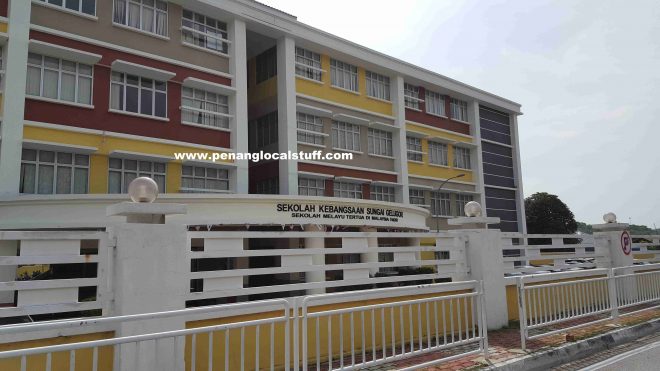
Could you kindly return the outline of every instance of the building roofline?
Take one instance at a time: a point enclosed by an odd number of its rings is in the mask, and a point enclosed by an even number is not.
[[[406,76],[424,81],[446,88],[476,99],[482,102],[521,115],[521,104],[438,73],[385,54],[298,21],[296,17],[284,12],[253,0],[233,0],[220,2],[212,0],[198,0],[231,12],[250,21],[257,21],[266,26],[277,28],[282,32],[296,38],[304,39],[317,44],[334,49],[345,54],[376,64]],[[263,19],[264,15],[272,17],[272,19]]]

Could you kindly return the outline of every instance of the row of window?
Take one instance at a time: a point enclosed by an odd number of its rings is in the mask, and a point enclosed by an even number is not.
[[[21,166],[20,192],[26,194],[84,194],[89,192],[89,155],[46,150],[22,149]],[[166,184],[167,164],[163,162],[116,158],[109,158],[108,187],[108,193],[127,193],[130,182],[136,178],[145,176],[153,179],[158,185],[160,192],[166,192]],[[181,192],[204,192],[225,191],[229,190],[229,171],[226,169],[183,165],[181,176]]]
[[[426,102],[426,111],[431,114],[446,117],[444,96],[439,93],[427,90],[425,100],[419,96],[419,87],[406,83],[404,87],[404,99],[406,107],[419,110],[421,102]],[[358,67],[354,65],[331,58],[330,63],[331,85],[337,87],[355,92],[359,91]],[[299,76],[321,82],[324,71],[321,67],[321,54],[297,47],[295,61],[296,67],[295,72]],[[370,71],[366,71],[365,75],[367,96],[389,101],[391,100],[390,77]],[[451,118],[460,121],[467,121],[467,102],[453,98],[450,100]]]
[[[404,99],[405,107],[420,111],[420,103],[424,102],[426,107],[426,112],[438,116],[447,117],[445,110],[445,97],[439,93],[428,90],[425,90],[425,99],[420,98],[420,91],[419,87],[406,83],[404,86]],[[450,98],[450,115],[449,117],[455,120],[467,122],[468,121],[467,106],[467,102],[454,98]]]
[[[420,189],[411,188],[409,191],[409,200],[410,204],[424,206],[430,206],[432,216],[458,216],[462,215],[465,206],[468,202],[473,201],[473,196],[468,194],[459,194],[447,192],[430,192],[430,205],[426,203],[425,191]]]
[[[320,178],[314,178],[300,177],[298,183],[298,191],[299,195],[316,196],[325,196],[325,180]],[[362,184],[358,183],[337,181],[333,181],[333,193],[334,197],[361,199],[363,198],[363,191]],[[390,186],[378,185],[370,185],[370,199],[380,201],[395,202],[395,188]]]
[[[361,133],[359,125],[333,120],[332,125],[332,132],[331,136],[333,148],[354,151],[361,151],[361,144],[360,137]],[[298,142],[317,145],[325,145],[325,137],[329,136],[323,132],[323,125],[321,117],[298,112],[297,116]],[[384,130],[368,128],[368,148],[369,154],[393,157],[393,138],[392,133]]]
[[[113,7],[113,23],[140,30],[144,32],[166,37],[168,36],[168,2],[161,0],[114,0]],[[228,36],[226,23],[189,10],[184,9],[182,14],[181,29],[183,43],[206,49],[224,54],[228,54]],[[93,16],[96,16],[96,0],[38,0],[63,9]]]
[[[448,166],[448,145],[443,143],[428,141],[428,155],[429,163],[432,164],[444,166]],[[422,162],[424,153],[422,150],[421,138],[413,137],[406,137],[407,153],[407,158],[411,161]],[[454,153],[454,157],[453,166],[457,168],[466,169],[471,169],[471,153],[470,149],[453,145]]]
[[[70,102],[88,105],[92,105],[93,77],[93,66],[34,53],[29,53],[26,88],[26,95],[31,96],[42,97],[65,102]],[[119,72],[113,71],[111,76],[110,109],[161,118],[167,118],[167,82]],[[229,129],[229,100],[227,96],[198,89],[183,87],[181,104],[182,114],[182,122],[216,128]]]

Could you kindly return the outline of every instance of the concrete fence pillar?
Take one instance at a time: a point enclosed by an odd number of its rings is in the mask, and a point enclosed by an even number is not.
[[[114,296],[113,315],[125,315],[185,309],[185,296],[189,289],[188,275],[190,268],[186,250],[187,234],[186,226],[182,224],[164,224],[166,215],[186,213],[186,206],[177,204],[137,203],[125,202],[108,207],[107,216],[125,216],[127,221],[108,228],[109,235],[115,240],[113,283]],[[175,370],[182,369],[183,365],[175,365],[174,353],[185,351],[179,348],[173,353],[174,339],[158,341],[158,350],[153,342],[146,342],[139,346],[141,365],[134,365],[136,348],[134,344],[123,344],[115,354],[115,363],[121,371],[141,369]],[[115,332],[118,337],[160,332],[185,328],[185,319],[178,317],[128,322],[119,324]],[[158,358],[149,356],[159,354]]]
[[[485,305],[487,312],[487,328],[491,330],[500,329],[508,324],[508,315],[504,274],[504,264],[502,250],[502,238],[500,229],[488,229],[488,224],[496,224],[500,222],[500,218],[488,217],[481,217],[481,208],[475,201],[468,204],[478,205],[478,212],[474,212],[472,216],[458,218],[447,220],[450,225],[459,226],[463,229],[450,232],[460,235],[466,239],[467,243],[465,255],[470,272],[468,279],[483,281]]]
[[[361,255],[361,263],[379,263],[378,246],[378,237],[373,237],[369,236],[371,237],[367,237],[367,245],[368,249],[373,249],[373,252],[363,253]],[[361,227],[360,232],[373,233],[377,232],[377,228],[373,227]],[[369,269],[369,273],[372,277],[379,272],[379,267],[373,267]]]
[[[634,259],[632,249],[632,240],[629,230],[629,224],[625,223],[618,223],[614,213],[608,213],[603,216],[605,223],[592,225],[596,252],[603,252],[609,256],[609,267],[614,268],[629,267],[634,264]],[[614,273],[610,275],[610,300],[613,305],[615,301],[628,300],[635,300],[638,294],[636,277],[631,277],[617,280],[615,285],[614,276],[633,273],[633,269],[616,269]]]
[[[306,272],[305,279],[307,283],[314,282],[325,282],[325,271],[321,269],[314,269],[314,267],[322,268],[325,264],[325,254],[312,254],[309,262],[313,267]],[[325,249],[325,239],[322,237],[310,237],[304,239],[304,243],[305,249]],[[309,224],[305,226],[305,232],[321,232],[325,230],[322,227],[315,225]],[[308,289],[307,292],[309,295],[325,293],[325,288]]]

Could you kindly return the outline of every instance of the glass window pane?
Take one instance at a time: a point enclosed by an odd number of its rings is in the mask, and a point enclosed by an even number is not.
[[[84,166],[88,166],[89,164],[89,156],[85,155],[75,155],[75,164],[77,165]]]
[[[78,11],[80,6],[80,0],[66,0],[65,8],[73,10]]]
[[[43,92],[43,96],[49,98],[57,99],[58,95],[58,83],[59,73],[56,71],[46,70],[44,71]]]
[[[91,104],[92,86],[92,78],[79,77],[78,82],[78,103],[87,104]]]
[[[60,164],[72,164],[73,159],[73,155],[70,153],[66,153],[58,152],[57,155],[57,163]]]
[[[53,194],[54,172],[54,166],[50,165],[45,165],[41,164],[38,168],[38,194]]]
[[[141,93],[140,112],[142,114],[148,115],[152,115],[153,113],[152,107],[153,103],[153,92],[150,90],[145,89],[141,89]]]
[[[23,163],[21,167],[20,193],[26,193],[31,194],[35,193],[36,168],[36,164]]]
[[[39,151],[39,161],[42,162],[54,163],[55,161],[55,152],[49,151]]]
[[[68,73],[62,73],[62,79],[61,94],[60,99],[71,102],[75,102],[76,80],[76,76]]]
[[[96,0],[82,0],[82,4],[81,11],[84,13],[91,15],[95,15],[95,12]]]
[[[124,97],[123,96],[124,91],[122,85],[116,84],[113,83],[111,87],[111,108],[114,109],[119,110],[123,110],[124,104],[123,106],[123,101]]]
[[[109,167],[115,169],[121,169],[122,167],[122,160],[120,159],[114,158],[110,158],[109,161]]]
[[[37,151],[32,149],[23,149],[22,152],[22,160],[25,161],[36,161],[37,157]]]
[[[124,169],[129,170],[137,170],[137,161],[135,160],[124,160]]]
[[[88,169],[82,168],[76,168],[74,172],[74,186],[73,193],[78,194],[83,194],[88,193]]]
[[[193,174],[193,168],[190,166],[183,166],[182,169],[182,174],[185,175],[189,176]]]
[[[129,172],[125,172],[127,173],[124,173],[124,179],[122,189],[122,193],[126,193],[128,189],[129,184],[135,179],[137,178],[137,174]]]
[[[141,171],[145,171],[150,172],[152,168],[152,163],[147,161],[140,161],[139,164],[139,170]]]
[[[108,192],[111,194],[116,194],[121,193],[121,173],[119,172],[110,171],[109,175]]]
[[[38,96],[40,95],[41,73],[41,69],[38,67],[29,66],[27,72],[27,76],[26,93],[30,95]]]
[[[67,194],[71,193],[72,168],[68,167],[63,167],[59,166],[57,170],[57,174],[56,193],[59,194]]]
[[[138,96],[139,92],[137,87],[127,86],[126,89],[126,106],[125,110],[131,112],[138,113],[138,101],[139,97]]]
[[[167,101],[166,94],[158,92],[157,91],[155,98],[155,108],[154,112],[155,116],[162,117],[167,117]]]

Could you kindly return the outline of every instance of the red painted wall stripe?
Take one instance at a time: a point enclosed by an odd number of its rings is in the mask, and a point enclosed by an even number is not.
[[[407,120],[447,130],[453,131],[458,133],[470,135],[470,125],[465,123],[455,121],[448,118],[444,118],[426,113],[426,102],[419,102],[419,107],[422,112],[407,108],[406,107],[405,114],[406,121]],[[448,116],[450,113],[450,96],[444,96],[445,102],[445,111]],[[419,97],[425,97],[425,88],[419,86]]]
[[[33,31],[30,35],[39,40],[102,55],[102,59],[94,68],[93,100],[94,110],[61,104],[26,99],[25,118],[27,120],[122,133],[180,141],[189,143],[230,148],[230,133],[216,130],[194,127],[181,124],[181,82],[187,77],[194,77],[218,83],[231,84],[229,79],[133,55]],[[110,78],[110,64],[118,59],[175,72],[176,76],[168,82],[167,95],[167,109],[169,122],[160,121],[109,112]]]

